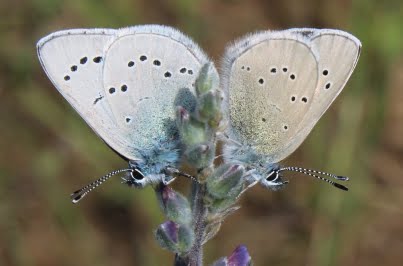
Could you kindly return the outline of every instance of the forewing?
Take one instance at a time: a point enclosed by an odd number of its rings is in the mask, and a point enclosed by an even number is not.
[[[186,105],[191,99],[192,85],[202,64],[208,60],[202,51],[188,38],[170,27],[156,26],[139,26],[119,30],[97,29],[68,30],[54,33],[38,41],[38,54],[42,65],[50,79],[59,91],[98,135],[113,149],[127,159],[136,160],[141,149],[149,147],[151,142],[158,138],[174,117],[174,104]],[[151,58],[143,61],[137,55],[141,52],[146,54]],[[153,62],[154,57],[159,58],[161,64],[159,70]],[[179,65],[187,68],[184,74],[178,69]],[[164,76],[167,71],[171,71],[171,77]],[[131,68],[128,64],[131,60],[135,63]],[[112,86],[116,91],[111,93]]]
[[[208,59],[200,49],[188,38],[176,30],[165,26],[140,26],[132,28],[122,29],[117,37],[107,50],[104,68],[104,84],[106,99],[109,103],[116,122],[124,136],[134,145],[140,149],[148,149],[160,141],[169,141],[176,137],[175,116],[175,106],[180,105],[188,109],[195,108],[194,95],[194,86],[195,80],[203,64],[207,63]]]

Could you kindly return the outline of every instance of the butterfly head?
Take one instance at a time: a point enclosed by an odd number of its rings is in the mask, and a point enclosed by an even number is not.
[[[155,184],[162,183],[167,184],[174,180],[173,179],[172,174],[167,172],[166,168],[175,167],[178,163],[179,157],[179,153],[176,147],[177,145],[175,141],[156,141],[152,148],[150,149],[139,151],[138,160],[129,160],[129,167],[132,171],[127,173],[123,180],[127,185],[142,188],[150,184]]]
[[[260,184],[267,188],[271,188],[270,189],[275,191],[280,189],[284,187],[289,182],[286,180],[284,180],[280,170],[280,168],[278,164],[264,164],[266,165],[261,165],[257,168],[260,173],[261,178],[260,179]]]
[[[155,185],[161,183],[166,185],[173,181],[176,177],[169,175],[165,172],[166,167],[162,168],[158,166],[154,165],[146,165],[143,163],[135,161],[130,161],[129,164],[131,171],[127,172],[125,177],[122,177],[123,183],[127,184],[128,186],[132,186],[138,188],[143,188],[149,185]]]
[[[277,163],[273,163],[273,157],[258,152],[250,145],[242,144],[228,138],[229,145],[224,149],[224,160],[228,162],[244,164],[247,170],[247,173],[244,177],[248,187],[258,183],[265,187],[275,191],[282,188],[289,183],[288,181],[283,179],[283,172],[295,172],[310,176],[330,184],[339,189],[347,191],[347,187],[328,179],[323,176],[327,176],[339,181],[348,181],[348,177],[335,175],[330,173],[323,172],[315,170],[297,167],[280,167]]]
[[[128,171],[124,177],[122,177],[123,182],[121,182],[130,186],[142,188],[146,186],[148,182],[148,178],[146,177],[139,167],[135,166],[130,166],[131,171]]]

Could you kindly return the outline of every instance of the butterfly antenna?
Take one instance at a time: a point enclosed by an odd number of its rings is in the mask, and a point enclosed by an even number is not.
[[[177,172],[176,174],[179,176],[185,177],[197,182],[199,181],[194,177],[194,176],[187,174],[183,172]]]
[[[175,168],[169,167],[168,167],[165,169],[167,174],[170,175],[175,175],[184,177],[192,180],[193,181],[198,182],[198,180],[193,176],[186,173],[182,172]]]
[[[111,177],[122,172],[126,172],[133,171],[133,169],[121,169],[109,173],[92,182],[91,183],[76,191],[71,194],[70,197],[71,198],[73,203],[77,203],[83,198],[90,192],[97,187],[106,181]]]
[[[345,186],[340,184],[319,175],[323,175],[331,177],[337,180],[344,181],[348,181],[349,179],[348,177],[344,176],[339,176],[332,174],[324,172],[308,169],[297,167],[286,167],[284,168],[279,168],[278,173],[282,171],[290,171],[297,172],[310,176],[314,177],[318,179],[326,182],[342,190],[348,191],[348,188]]]

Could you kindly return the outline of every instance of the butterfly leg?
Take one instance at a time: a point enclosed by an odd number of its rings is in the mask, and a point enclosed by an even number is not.
[[[244,186],[241,192],[240,193],[237,198],[238,198],[245,192],[250,188],[257,184],[259,180],[256,176],[256,174],[254,174],[255,170],[249,170],[251,171],[247,171],[242,178],[243,178],[244,182]]]

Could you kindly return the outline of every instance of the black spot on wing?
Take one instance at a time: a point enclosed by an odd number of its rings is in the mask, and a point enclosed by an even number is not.
[[[98,102],[104,98],[104,96],[100,96],[96,98],[93,103],[94,105],[98,103]]]

